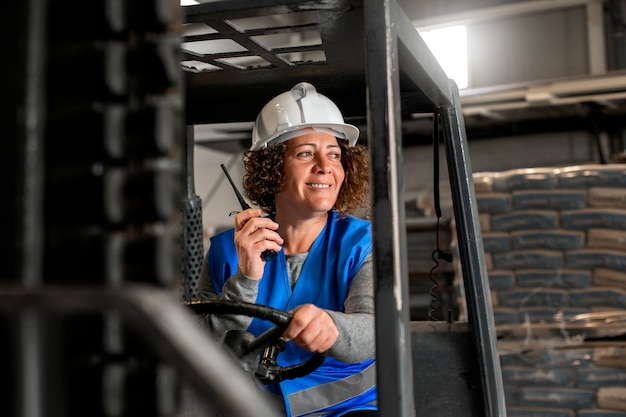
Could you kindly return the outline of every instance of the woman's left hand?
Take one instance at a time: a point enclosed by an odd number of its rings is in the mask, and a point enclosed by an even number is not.
[[[338,339],[339,333],[334,321],[328,313],[322,309],[312,304],[304,304],[291,311],[293,318],[290,324],[283,334],[283,338],[287,341],[291,340],[298,346],[308,351],[319,353],[327,352]]]

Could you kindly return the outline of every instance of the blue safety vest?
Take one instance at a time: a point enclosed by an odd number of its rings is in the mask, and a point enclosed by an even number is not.
[[[284,251],[266,262],[263,278],[260,282],[256,303],[287,311],[303,304],[309,303],[328,310],[343,311],[350,283],[372,249],[370,222],[350,216],[340,217],[335,211],[330,211],[325,227],[313,243],[295,286],[291,288]],[[280,390],[285,402],[288,416],[340,416],[343,412],[361,409],[376,409],[376,379],[374,359],[354,364],[339,361],[329,356],[319,368],[305,377],[280,382]],[[234,228],[212,237],[208,260],[213,285],[219,295],[226,280],[237,271],[238,259],[233,240]],[[300,348],[290,342],[277,360],[282,367],[300,363],[311,357],[311,353]],[[255,317],[247,330],[257,336],[274,325]]]

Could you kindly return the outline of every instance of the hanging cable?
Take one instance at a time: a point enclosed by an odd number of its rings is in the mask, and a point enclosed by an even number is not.
[[[435,264],[431,269],[429,273],[429,278],[433,285],[429,288],[429,293],[431,300],[429,304],[428,319],[432,321],[437,321],[436,315],[441,305],[441,298],[437,292],[439,285],[434,275],[436,270],[440,265],[439,260],[443,259],[448,262],[452,262],[452,254],[441,250],[439,241],[440,221],[442,215],[440,205],[439,172],[439,148],[441,132],[439,120],[439,114],[435,113],[434,117],[433,132],[433,164],[434,168],[433,179],[433,200],[436,218],[436,248],[431,254],[431,258]]]

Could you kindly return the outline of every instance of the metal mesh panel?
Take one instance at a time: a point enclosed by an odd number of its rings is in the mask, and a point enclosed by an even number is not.
[[[187,301],[197,300],[198,296],[198,283],[201,271],[204,252],[203,245],[202,210],[201,200],[197,196],[187,202],[183,207],[184,228],[183,241],[183,299]]]

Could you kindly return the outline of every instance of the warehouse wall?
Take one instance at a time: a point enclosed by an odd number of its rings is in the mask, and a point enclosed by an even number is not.
[[[556,78],[589,74],[587,54],[586,23],[585,9],[581,7],[569,9],[513,17],[495,21],[473,24],[468,27],[468,58],[470,86],[474,88],[488,86]]]
[[[229,173],[241,191],[243,168],[241,161],[242,153],[228,153],[208,149],[204,147],[195,146],[194,164],[196,183],[196,194],[202,198],[203,214],[203,225],[205,232],[205,240],[209,235],[226,227],[232,227],[233,218],[229,216],[230,212],[241,209],[239,203],[220,166],[222,163],[228,167]],[[205,249],[209,248],[205,244]]]

